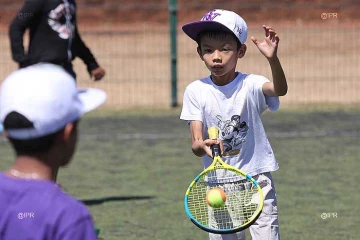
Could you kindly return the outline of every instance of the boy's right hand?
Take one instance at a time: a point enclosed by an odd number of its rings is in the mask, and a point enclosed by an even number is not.
[[[200,121],[192,120],[194,121],[190,121],[190,132],[192,141],[192,145],[191,147],[193,152],[196,156],[201,157],[205,155],[206,154],[210,157],[212,157],[212,153],[211,146],[215,144],[220,144],[220,150],[222,155],[223,151],[223,144],[221,140],[222,139],[203,139],[204,134],[203,133],[203,123]]]
[[[209,157],[213,158],[211,147],[211,146],[216,144],[220,145],[220,150],[222,155],[223,153],[223,144],[221,140],[221,139],[217,138],[219,139],[208,139],[204,140],[204,145],[205,143],[204,150],[208,156],[211,156]]]
[[[277,57],[277,51],[279,40],[280,40],[276,32],[272,27],[265,25],[262,26],[265,32],[265,36],[263,41],[261,42],[258,40],[253,36],[252,35],[251,39],[256,46],[257,46],[259,50],[267,59],[271,59]]]

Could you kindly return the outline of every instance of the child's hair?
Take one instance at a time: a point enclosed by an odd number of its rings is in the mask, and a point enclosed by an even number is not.
[[[201,49],[201,41],[200,43],[201,38],[205,35],[207,35],[211,38],[225,38],[228,34],[232,36],[233,38],[237,43],[237,50],[239,50],[242,45],[238,39],[233,33],[225,31],[206,31],[199,33],[196,38],[196,42],[197,42],[199,48]]]
[[[35,155],[41,153],[45,153],[49,151],[53,145],[56,137],[58,133],[59,133],[64,129],[60,129],[60,130],[52,134],[36,138],[27,140],[22,140],[14,139],[9,137],[9,140],[15,151],[17,155],[30,155],[28,156]],[[13,111],[7,115],[4,121],[3,125],[5,130],[16,129],[32,128],[34,127],[33,123],[20,113]]]

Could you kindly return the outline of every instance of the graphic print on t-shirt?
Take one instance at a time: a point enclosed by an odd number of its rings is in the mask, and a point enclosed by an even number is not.
[[[51,28],[58,33],[58,36],[63,39],[69,39],[70,35],[73,30],[74,26],[72,22],[71,21],[72,18],[75,13],[75,6],[66,2],[68,4],[61,4],[49,13],[48,18],[48,23]]]
[[[230,120],[223,120],[221,115],[217,115],[216,118],[218,119],[219,137],[222,140],[224,148],[224,156],[231,156],[239,154],[243,143],[244,143],[247,135],[248,129],[249,129],[246,122],[244,121],[241,122],[241,117],[238,115],[233,115]]]

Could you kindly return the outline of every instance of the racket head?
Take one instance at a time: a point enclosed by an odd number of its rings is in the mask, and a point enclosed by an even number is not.
[[[228,234],[244,230],[254,223],[261,213],[263,206],[264,198],[261,188],[256,180],[242,171],[223,162],[218,155],[212,164],[195,178],[189,186],[185,194],[184,202],[185,212],[193,223],[200,228],[208,232],[219,234]],[[206,203],[206,193],[210,190],[217,187],[222,188],[226,195],[225,205],[219,208],[213,208]]]

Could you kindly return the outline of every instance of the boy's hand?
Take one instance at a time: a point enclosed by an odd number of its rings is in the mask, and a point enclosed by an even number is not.
[[[105,70],[103,68],[99,67],[91,71],[91,78],[95,80],[96,81],[98,81],[102,79],[105,75]]]
[[[204,150],[208,156],[212,157],[213,159],[212,153],[211,146],[215,144],[221,145],[220,146],[220,151],[222,155],[223,153],[223,145],[222,141],[218,138],[219,139],[214,140],[216,139],[206,139],[204,142],[205,145]]]
[[[265,37],[263,42],[259,42],[256,38],[252,36],[251,39],[258,48],[263,55],[267,58],[270,59],[277,56],[277,49],[279,41],[279,37],[276,34],[275,30],[273,29],[269,26],[263,25],[263,27],[265,31]]]

